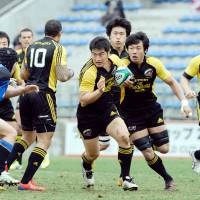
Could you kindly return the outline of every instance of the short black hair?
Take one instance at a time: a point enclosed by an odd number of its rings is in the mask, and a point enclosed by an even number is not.
[[[92,41],[91,40],[89,47],[91,52],[93,49],[103,49],[107,52],[111,51],[110,50],[110,46],[111,47],[110,43],[107,38],[100,36],[95,37]]]
[[[10,44],[10,39],[7,33],[2,31],[0,31],[0,38],[7,38],[8,43],[8,47]]]
[[[28,28],[25,28],[21,30],[20,33],[20,37],[21,35],[21,33],[24,32],[31,32],[33,36],[33,31],[32,30]]]
[[[118,17],[114,19],[109,22],[106,27],[106,33],[109,37],[111,33],[111,32],[114,27],[121,27],[125,29],[126,31],[126,36],[129,36],[131,32],[132,26],[131,28],[131,23],[127,20],[124,18],[122,18]]]
[[[11,72],[14,64],[17,62],[17,54],[15,50],[11,48],[0,48],[0,64],[2,64],[4,66]]]
[[[47,21],[45,25],[45,34],[46,36],[50,36],[54,37],[58,35],[62,30],[62,26],[60,22],[60,21],[52,19],[52,20]]]
[[[131,34],[126,40],[126,41],[125,45],[128,50],[128,47],[133,44],[137,44],[141,41],[142,41],[144,49],[144,51],[147,51],[149,47],[149,39],[145,33],[143,32],[138,32],[134,34]]]

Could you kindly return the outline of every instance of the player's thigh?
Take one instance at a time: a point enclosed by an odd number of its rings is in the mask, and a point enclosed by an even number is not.
[[[5,121],[1,119],[0,120],[0,133],[1,137],[5,137],[9,135],[10,135],[14,137],[17,135],[15,134],[17,134],[15,129]]]
[[[39,133],[35,134],[37,135],[37,146],[38,146],[43,149],[46,150],[48,149],[51,143],[54,132],[45,132],[43,133]]]
[[[32,144],[32,143],[36,141],[36,132],[34,131],[23,131],[22,138],[21,139],[25,141],[27,141],[25,142],[29,145],[28,146]]]
[[[120,144],[120,143],[124,145],[125,145],[125,146],[130,144],[129,139],[129,133],[126,125],[124,121],[119,117],[117,117],[111,121],[108,125],[106,129],[106,132],[112,137]]]
[[[86,156],[87,155],[90,157],[96,159],[94,158],[98,157],[100,149],[99,144],[99,137],[94,137],[96,138],[88,139],[83,139],[82,137],[82,139],[85,149]]]

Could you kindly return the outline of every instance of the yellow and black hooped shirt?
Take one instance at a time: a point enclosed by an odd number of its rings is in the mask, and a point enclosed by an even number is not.
[[[200,80],[200,56],[197,56],[195,57],[191,60],[189,64],[185,70],[183,74],[183,76],[190,80],[191,79],[195,76],[197,76],[199,82]]]
[[[22,65],[25,55],[25,50],[21,49],[17,49],[19,50],[16,50],[17,54],[17,61],[20,68],[21,70]]]
[[[79,78],[79,82],[80,92],[92,92],[96,90],[98,81],[102,78],[105,79],[106,85],[104,93],[102,95],[96,102],[83,106],[79,103],[77,112],[77,116],[83,116],[81,115],[92,116],[99,116],[104,115],[107,111],[110,112],[110,110],[113,104],[113,99],[111,94],[111,90],[115,83],[114,75],[117,68],[117,67],[122,66],[122,62],[120,58],[116,55],[112,55],[108,57],[111,62],[111,68],[109,72],[108,72],[103,68],[97,68],[94,64],[91,59],[85,64],[81,70]]]
[[[27,80],[27,84],[35,84],[40,87],[38,88],[42,91],[46,91],[55,92],[56,90],[57,79],[56,74],[56,66],[58,65],[62,66],[66,66],[67,62],[66,55],[66,49],[61,45],[56,42],[52,39],[48,37],[44,37],[44,38],[40,40],[35,42],[27,48],[26,54],[24,59],[25,65],[28,69],[30,73],[29,79]]]
[[[156,102],[157,98],[153,90],[154,90],[154,83],[157,76],[161,79],[164,80],[170,77],[170,73],[164,66],[161,62],[161,61],[153,57],[145,57],[143,62],[141,66],[139,67],[135,64],[131,62],[130,57],[123,59],[124,64],[128,67],[133,74],[133,83],[131,87],[123,87],[121,93],[121,103],[120,108],[122,111],[129,112],[137,112],[138,110],[142,110]]]

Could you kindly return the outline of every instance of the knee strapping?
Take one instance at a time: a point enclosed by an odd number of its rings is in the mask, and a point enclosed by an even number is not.
[[[146,149],[151,147],[151,142],[150,144],[149,136],[145,136],[145,137],[140,138],[134,141],[134,145],[141,151],[145,150]]]
[[[169,143],[169,137],[168,132],[169,131],[165,130],[159,133],[151,134],[152,141],[154,145],[158,147],[163,145]]]

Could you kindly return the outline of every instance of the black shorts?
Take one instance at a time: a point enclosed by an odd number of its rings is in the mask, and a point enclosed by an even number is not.
[[[101,132],[102,133],[106,133],[106,129],[108,125],[109,125],[111,121],[118,117],[120,117],[118,112],[116,111],[110,110],[109,114],[106,114],[101,117],[97,116],[99,115],[93,116],[86,116],[88,115],[82,116],[77,116],[78,122],[78,128],[81,135],[85,140],[90,139],[92,139],[99,136]]]
[[[0,118],[6,121],[16,121],[15,116],[14,109],[10,100],[11,99],[3,99],[0,103]]]
[[[130,133],[131,134],[138,131],[143,130],[147,128],[150,128],[159,126],[164,125],[163,113],[163,109],[161,108],[160,104],[156,102],[156,103],[153,104],[144,109],[139,112],[135,112],[130,114],[124,113],[122,111],[122,116],[127,126]]]
[[[22,130],[27,131],[31,131],[36,130],[37,133],[51,132],[55,131],[57,115],[56,112],[56,101],[55,94],[53,93],[49,93],[41,91],[37,93],[35,93],[25,94],[25,95],[21,97],[19,106],[20,112],[21,122],[22,126]]]

